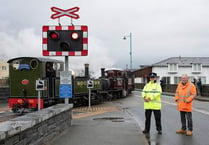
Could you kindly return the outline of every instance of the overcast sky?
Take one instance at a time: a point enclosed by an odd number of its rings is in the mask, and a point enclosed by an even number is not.
[[[130,37],[125,40],[122,38],[132,33],[133,68],[139,68],[140,65],[149,65],[171,57],[187,57],[191,56],[196,57],[208,57],[209,53],[209,0],[1,0],[0,11],[0,55],[9,57],[26,56],[42,56],[42,25],[58,25],[58,19],[51,19],[50,17],[53,13],[50,8],[54,6],[63,9],[67,9],[78,6],[80,9],[77,13],[81,19],[73,19],[73,25],[88,25],[88,46],[89,56],[69,57],[70,68],[83,68],[83,63],[89,63],[92,70],[97,70],[102,67],[111,68],[109,67],[122,68],[130,67],[130,57],[129,53]],[[60,19],[61,25],[70,25],[71,21],[70,18],[65,16]],[[52,57],[60,59],[65,58],[63,56],[59,57]]]

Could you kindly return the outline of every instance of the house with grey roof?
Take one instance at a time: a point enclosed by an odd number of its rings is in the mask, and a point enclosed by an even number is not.
[[[159,77],[159,80],[163,80],[167,83],[165,84],[178,84],[181,79],[181,75],[183,74],[187,74],[189,77],[191,81],[195,78],[198,79],[200,78],[202,82],[202,84],[209,84],[209,57],[183,57],[179,56],[181,57],[171,57],[169,58],[153,64],[151,65],[152,69],[152,71],[157,73]]]

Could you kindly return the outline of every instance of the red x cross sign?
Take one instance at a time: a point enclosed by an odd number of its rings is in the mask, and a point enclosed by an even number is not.
[[[56,13],[54,14],[52,14],[51,17],[53,19],[59,18],[63,16],[67,16],[72,18],[77,19],[79,18],[79,15],[78,15],[73,12],[77,12],[79,9],[79,7],[75,7],[65,10],[55,7],[52,7],[51,10]]]

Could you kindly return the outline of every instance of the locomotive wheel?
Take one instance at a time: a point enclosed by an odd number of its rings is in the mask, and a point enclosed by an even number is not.
[[[17,113],[19,109],[21,109],[22,108],[20,104],[13,104],[12,107],[12,111],[15,113]]]

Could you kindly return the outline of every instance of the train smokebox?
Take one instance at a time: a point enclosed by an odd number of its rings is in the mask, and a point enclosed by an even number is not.
[[[105,75],[105,68],[101,68],[101,77],[103,77],[104,79]]]
[[[89,64],[84,64],[85,68],[85,77],[89,78]]]

